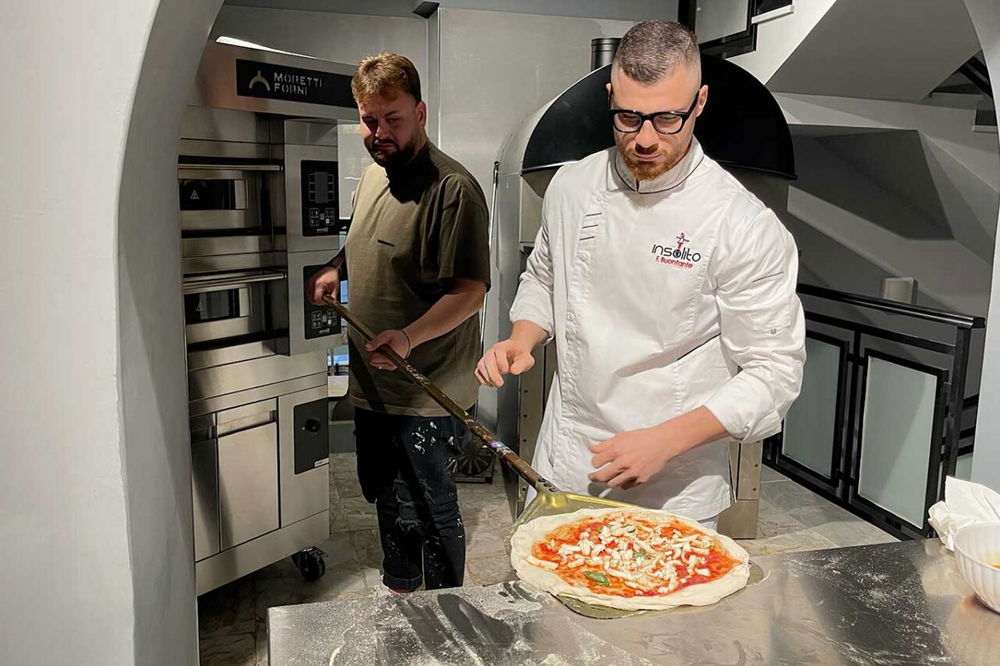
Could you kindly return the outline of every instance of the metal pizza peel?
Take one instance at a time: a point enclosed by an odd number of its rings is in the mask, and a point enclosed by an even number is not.
[[[386,345],[378,350],[387,356],[406,377],[421,388],[450,414],[464,423],[474,435],[504,463],[534,488],[538,494],[525,509],[515,523],[515,528],[528,521],[544,516],[561,514],[587,508],[635,507],[629,504],[559,490],[556,486],[543,477],[513,451],[499,440],[495,434],[476,420],[408,362]],[[326,294],[322,300],[334,310],[369,343],[376,335],[340,302]]]
[[[388,346],[383,346],[378,350],[387,356],[407,378],[421,388],[450,414],[464,423],[475,436],[504,463],[534,488],[537,494],[515,521],[513,529],[536,518],[573,512],[581,509],[628,508],[639,508],[634,505],[581,494],[562,491],[542,476],[512,450],[500,441],[494,433],[476,420],[420,372]],[[591,604],[560,595],[553,595],[573,612],[592,618],[601,619],[619,618],[652,611],[629,611]],[[325,294],[322,300],[333,309],[369,343],[376,335],[340,302]]]

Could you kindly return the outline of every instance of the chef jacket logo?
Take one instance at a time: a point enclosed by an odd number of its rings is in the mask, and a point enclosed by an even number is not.
[[[655,262],[673,265],[682,268],[691,269],[703,256],[689,247],[685,247],[691,241],[683,232],[676,237],[675,247],[669,245],[653,244],[651,252]]]

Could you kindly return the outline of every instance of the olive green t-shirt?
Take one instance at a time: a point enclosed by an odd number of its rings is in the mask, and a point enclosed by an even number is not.
[[[349,309],[374,332],[403,328],[419,318],[449,290],[455,277],[490,282],[487,205],[481,188],[464,167],[429,143],[408,165],[389,171],[375,164],[365,170],[355,194],[353,216],[345,247],[349,292]],[[478,384],[473,373],[481,351],[479,317],[474,315],[450,332],[415,348],[408,361],[465,409],[476,403]],[[350,401],[357,407],[395,414],[439,417],[447,413],[399,371],[380,371],[369,366],[363,340],[354,330],[350,334]]]

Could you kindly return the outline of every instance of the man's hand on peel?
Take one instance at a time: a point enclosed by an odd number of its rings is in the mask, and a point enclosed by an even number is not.
[[[307,283],[305,289],[306,296],[313,305],[323,305],[323,295],[330,295],[335,299],[339,299],[339,269],[328,266],[316,272]]]
[[[392,329],[381,332],[375,336],[365,347],[369,353],[368,360],[369,365],[381,370],[395,370],[397,366],[391,361],[387,355],[377,350],[387,346],[404,359],[408,357],[412,351],[409,338],[402,330]]]

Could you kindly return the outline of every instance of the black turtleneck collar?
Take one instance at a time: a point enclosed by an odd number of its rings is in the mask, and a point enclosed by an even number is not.
[[[431,151],[434,149],[429,139],[409,162],[399,167],[387,168],[385,170],[391,194],[399,201],[416,201],[420,199],[422,193],[438,179],[437,169],[431,157]]]

